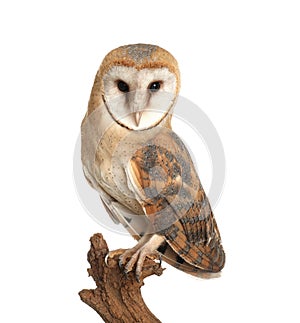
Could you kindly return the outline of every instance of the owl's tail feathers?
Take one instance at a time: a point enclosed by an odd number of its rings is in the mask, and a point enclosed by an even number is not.
[[[163,259],[171,265],[190,274],[198,276],[205,276],[209,273],[217,273],[221,271],[225,263],[225,255],[221,242],[215,239],[211,239],[208,245],[190,243],[183,232],[174,224],[164,234],[166,239],[166,243],[160,246],[159,250],[163,255]]]

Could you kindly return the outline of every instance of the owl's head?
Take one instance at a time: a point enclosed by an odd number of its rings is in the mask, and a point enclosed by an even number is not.
[[[104,59],[97,73],[89,102],[89,114],[101,105],[105,107],[113,119],[121,125],[129,129],[136,130],[148,129],[161,123],[164,120],[167,124],[170,119],[172,109],[178,95],[180,84],[180,76],[177,62],[171,54],[158,46],[142,44],[134,44],[120,47],[109,52]]]

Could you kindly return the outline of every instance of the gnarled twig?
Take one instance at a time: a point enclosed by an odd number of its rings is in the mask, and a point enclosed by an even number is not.
[[[109,251],[107,244],[102,235],[98,233],[92,236],[90,240],[91,247],[88,253],[88,261],[92,267],[88,269],[89,276],[92,276],[98,288],[91,290],[84,289],[79,293],[81,300],[94,309],[102,318],[106,322],[120,322],[124,323],[143,322],[151,323],[160,322],[151,312],[146,305],[142,297],[140,289],[143,284],[144,278],[154,274],[161,275],[163,271],[159,264],[150,259],[145,260],[143,271],[140,282],[137,282],[134,273],[130,272],[126,276],[119,267],[117,255],[112,258],[107,259],[108,264],[105,263],[105,258]]]

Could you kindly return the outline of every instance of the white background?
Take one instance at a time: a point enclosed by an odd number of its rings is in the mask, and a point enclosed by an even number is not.
[[[227,263],[221,278],[213,280],[198,280],[169,267],[162,276],[148,278],[142,290],[149,308],[165,323],[178,322],[299,322],[299,180],[300,47],[300,6],[298,1],[147,1],[29,1],[3,1],[0,6],[1,58],[0,63],[1,137],[1,222],[0,226],[1,252],[0,282],[1,294],[0,322],[99,322],[99,317],[93,310],[81,302],[77,294],[82,288],[94,288],[93,280],[87,277],[86,253],[89,247],[89,238],[93,233],[101,231],[112,248],[133,246],[134,242],[130,237],[122,237],[105,230],[88,217],[78,200],[73,182],[72,166],[73,152],[95,74],[102,59],[108,51],[120,45],[139,42],[158,44],[168,50],[179,60],[182,77],[182,95],[197,103],[208,115],[218,130],[223,142],[227,161],[226,183],[222,198],[215,210],[227,256]]]

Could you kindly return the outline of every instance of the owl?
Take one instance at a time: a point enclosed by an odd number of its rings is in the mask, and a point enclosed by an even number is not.
[[[96,75],[86,113],[81,126],[81,149],[83,172],[90,185],[98,192],[108,214],[114,222],[123,225],[138,242],[134,247],[120,252],[119,261],[125,273],[134,271],[138,280],[141,275],[145,258],[158,256],[171,265],[187,273],[198,276],[221,271],[225,262],[225,255],[217,225],[207,197],[201,184],[188,150],[181,139],[171,128],[172,113],[180,90],[180,75],[177,61],[169,52],[155,45],[141,44],[120,46],[106,55]]]

